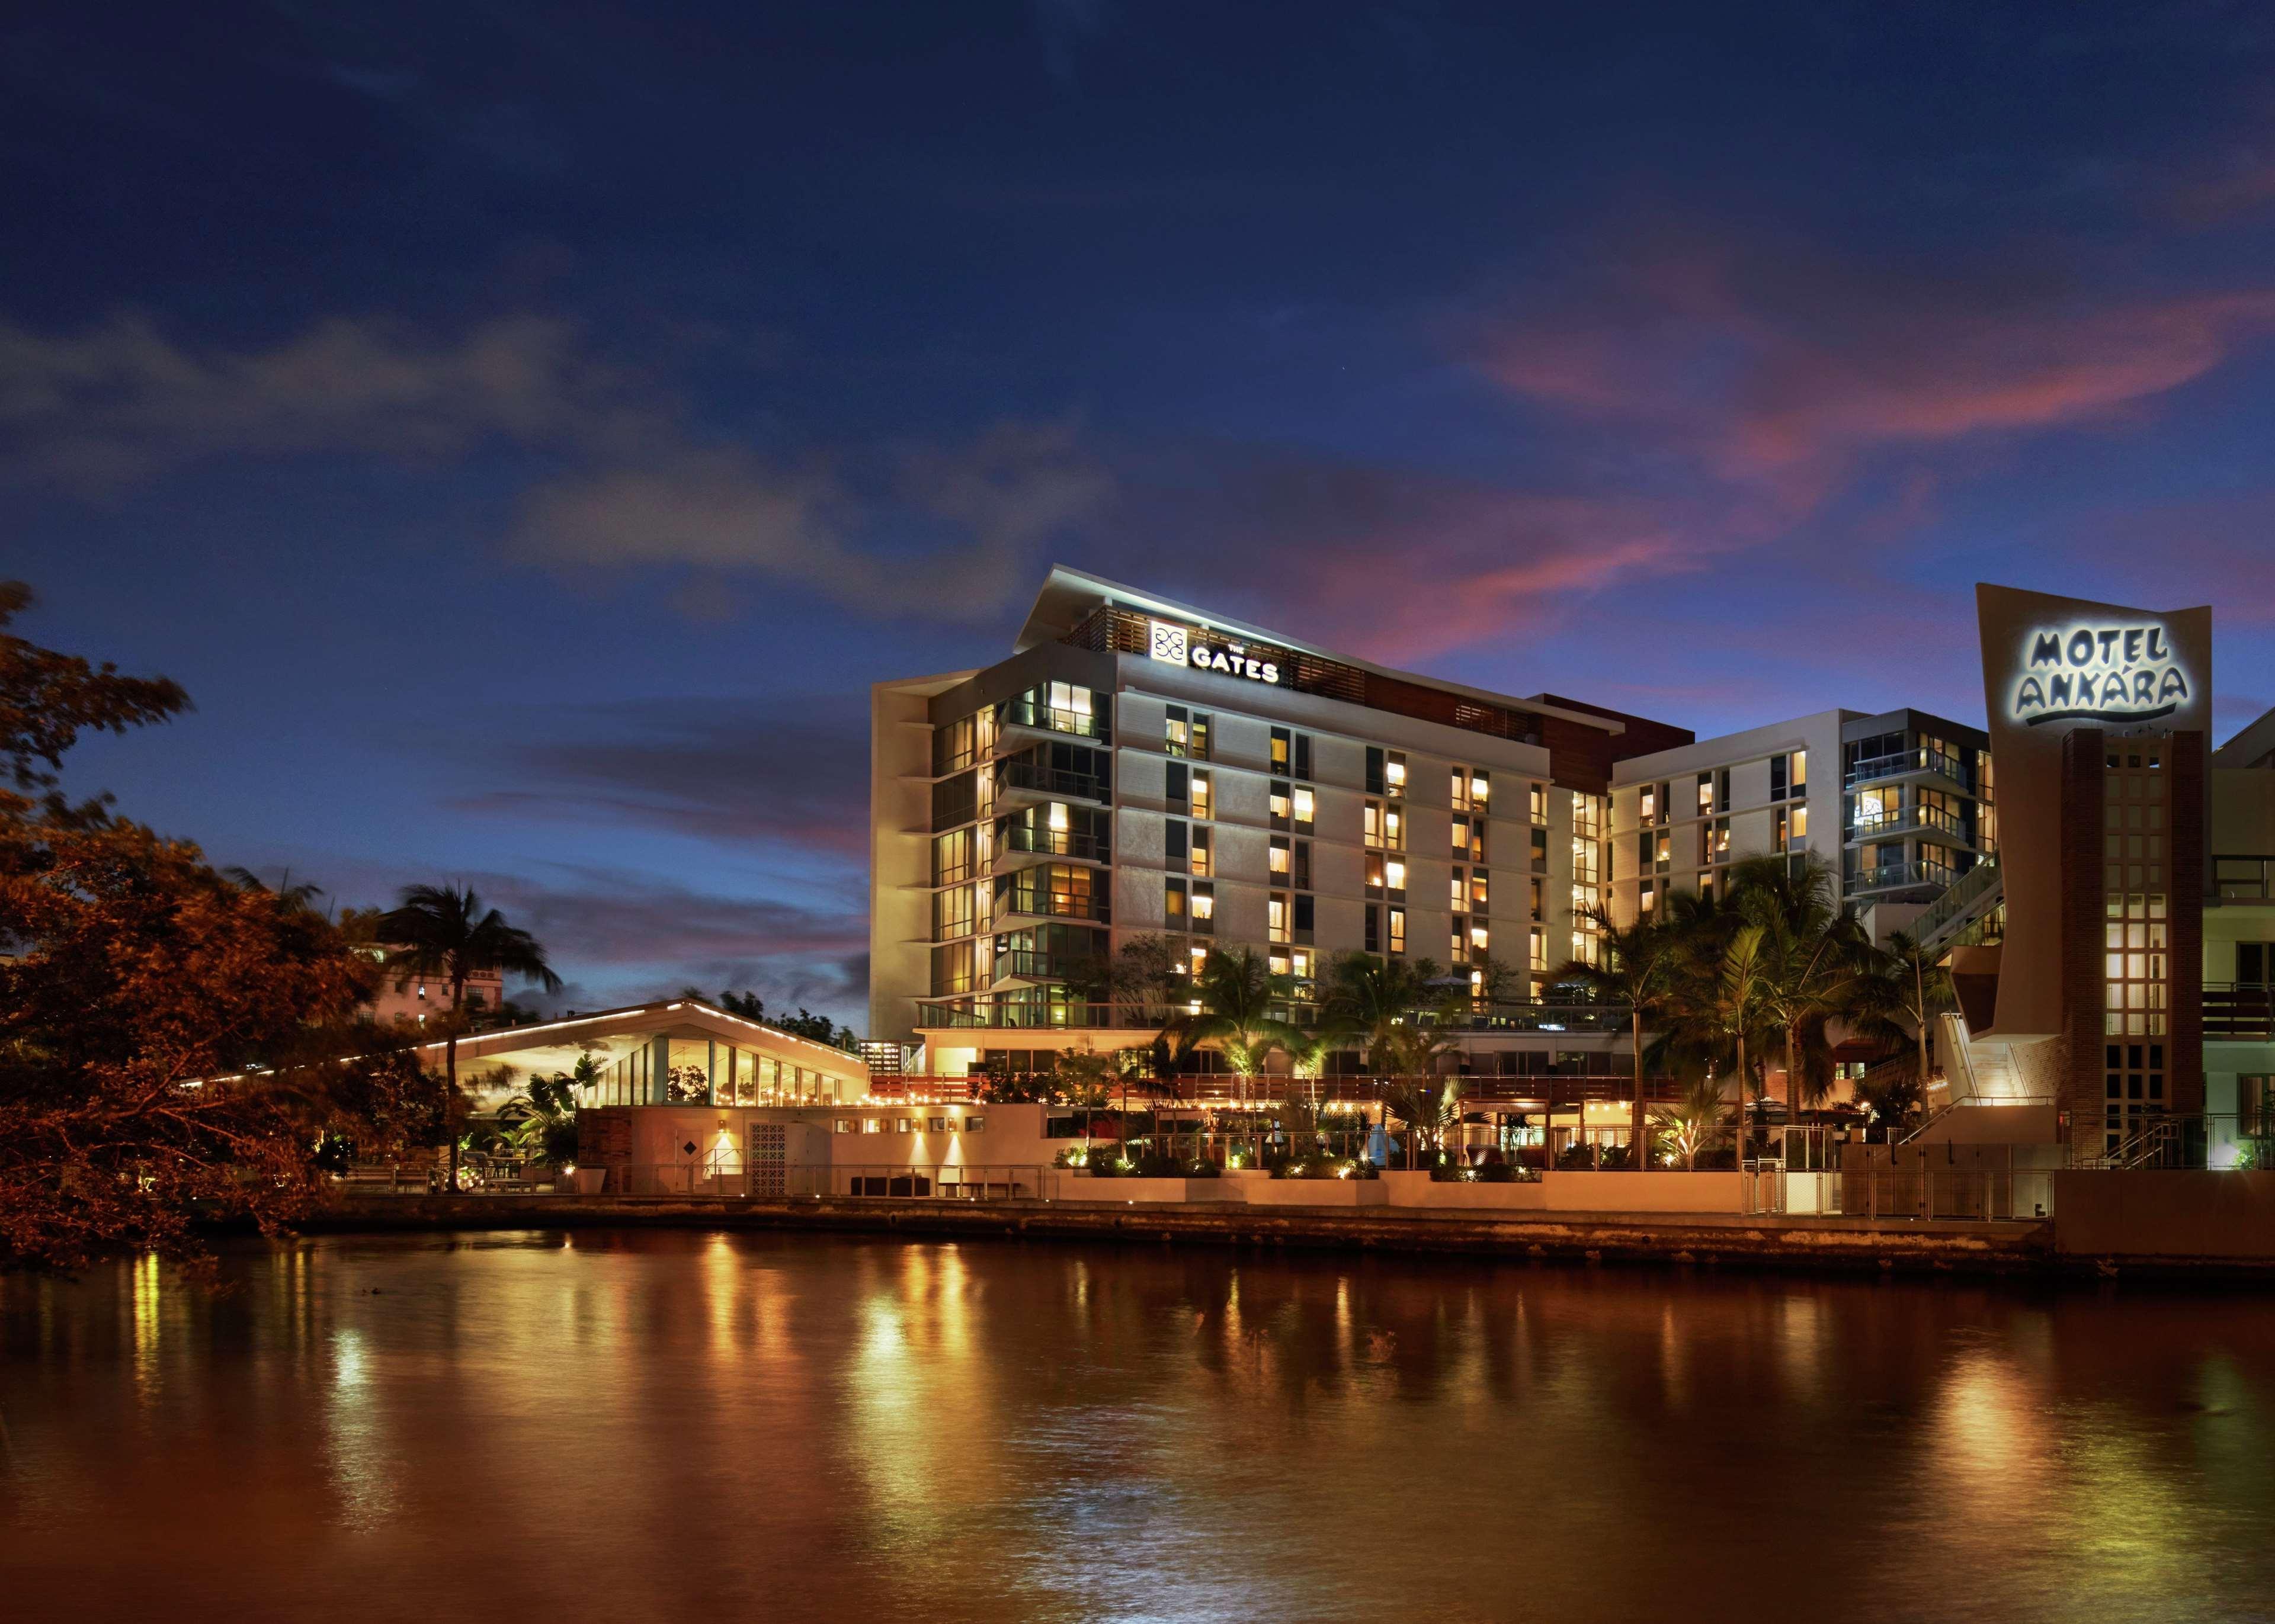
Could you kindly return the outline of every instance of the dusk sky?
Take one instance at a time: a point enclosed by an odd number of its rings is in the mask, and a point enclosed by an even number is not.
[[[865,992],[867,684],[1001,658],[1049,563],[1070,563],[1365,657],[1523,696],[1547,689],[1712,733],[1835,706],[1981,714],[1971,587],[1977,579],[2158,608],[2214,604],[2223,734],[2275,700],[2275,14],[2252,5],[1182,6],[1088,0],[928,8],[215,4],[11,7],[0,30],[0,569],[38,592],[32,638],[185,683],[198,709],[169,727],[83,748],[69,781],[208,852],[367,905],[411,880],[465,880],[544,939],[584,1008],[699,983],[858,1019]]]

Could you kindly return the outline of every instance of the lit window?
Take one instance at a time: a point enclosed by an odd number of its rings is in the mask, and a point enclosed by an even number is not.
[[[1274,839],[1268,850],[1268,865],[1271,872],[1275,875],[1285,876],[1290,872],[1291,854],[1289,842],[1281,839]]]
[[[1485,808],[1490,801],[1490,785],[1488,774],[1482,770],[1473,770],[1470,776],[1470,793],[1473,804],[1478,808]]]
[[[1384,815],[1384,843],[1389,850],[1403,850],[1403,815],[1397,807],[1387,807]]]
[[[1379,846],[1383,840],[1383,810],[1379,802],[1369,801],[1364,804],[1363,815],[1364,842],[1370,846]]]
[[[1267,902],[1267,916],[1269,940],[1274,943],[1287,943],[1289,940],[1289,903],[1286,894],[1274,892],[1269,895]]]
[[[1385,767],[1386,795],[1392,797],[1402,796],[1406,783],[1406,760],[1402,752],[1390,751],[1387,757]]]
[[[1403,909],[1393,908],[1388,910],[1388,951],[1394,954],[1403,954],[1406,944],[1406,913]]]
[[[1196,922],[1213,920],[1213,890],[1212,886],[1198,885],[1194,887],[1190,901],[1192,916]]]
[[[1402,860],[1392,859],[1386,864],[1387,885],[1391,890],[1402,891],[1406,887],[1406,866]]]
[[[1450,888],[1450,908],[1457,912],[1462,910],[1467,906],[1467,888],[1463,870],[1458,867],[1451,871]]]
[[[1298,830],[1308,832],[1313,825],[1315,798],[1313,790],[1308,787],[1297,786],[1294,794],[1295,809],[1294,822]]]
[[[1190,791],[1191,813],[1197,820],[1212,817],[1212,781],[1210,774],[1197,769],[1192,773]]]

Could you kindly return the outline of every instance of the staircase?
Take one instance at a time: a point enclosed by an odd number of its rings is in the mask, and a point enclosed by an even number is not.
[[[2003,901],[2003,879],[1995,857],[1984,857],[1929,905],[1913,921],[1911,933],[1927,956],[1933,957],[1954,943]]]

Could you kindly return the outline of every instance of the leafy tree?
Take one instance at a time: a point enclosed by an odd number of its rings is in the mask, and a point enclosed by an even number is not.
[[[32,599],[19,584],[0,584],[0,1267],[74,1270],[104,1256],[146,1250],[200,1267],[209,1263],[196,1227],[201,1219],[250,1220],[273,1234],[303,1213],[323,1188],[315,1147],[349,1138],[432,1138],[440,1116],[408,1051],[351,1020],[367,989],[372,967],[305,898],[216,873],[195,849],[113,814],[108,797],[72,804],[55,790],[64,756],[84,731],[123,731],[167,718],[187,706],[180,688],[38,647],[6,630]]]
[[[558,991],[562,985],[534,936],[510,924],[496,908],[485,909],[472,887],[414,885],[403,888],[397,906],[381,919],[377,930],[389,945],[387,969],[440,979],[450,990],[450,1002],[445,1022],[445,1078],[442,1095],[447,1100],[458,1097],[457,1046],[463,1026],[466,980],[477,971],[494,971],[533,980],[548,991]],[[452,1136],[449,1152],[449,1190],[457,1190],[459,1159],[457,1139]]]

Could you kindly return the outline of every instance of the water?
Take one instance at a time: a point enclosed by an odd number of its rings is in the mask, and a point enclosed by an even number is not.
[[[2172,1619],[2264,1617],[2275,1611],[2275,1300],[2168,1294],[1788,1280],[1144,1249],[643,1233],[322,1241],[232,1250],[218,1298],[133,1265],[79,1282],[0,1284],[0,1616],[29,1619],[649,1620],[1500,1619]]]

